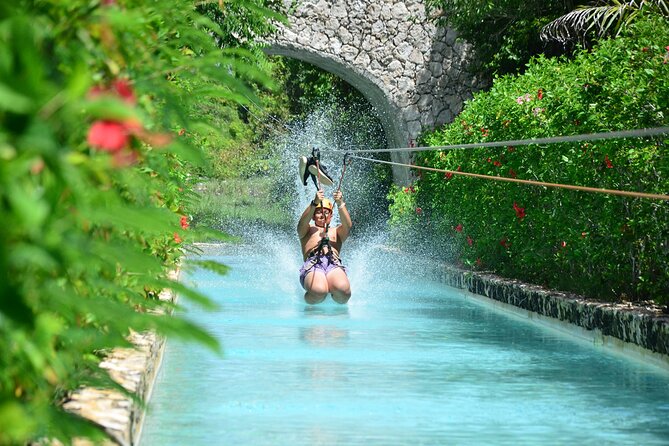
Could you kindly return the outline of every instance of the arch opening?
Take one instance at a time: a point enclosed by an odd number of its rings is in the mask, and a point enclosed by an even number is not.
[[[402,111],[389,99],[387,94],[369,77],[350,66],[344,65],[339,61],[316,52],[285,45],[272,44],[262,49],[267,55],[288,57],[309,63],[323,70],[331,73],[339,77],[360,92],[376,111],[384,132],[389,147],[393,148],[405,146],[408,140],[408,131],[406,123],[402,116]],[[393,180],[397,185],[407,185],[411,181],[409,169],[401,166],[392,166]],[[401,163],[409,163],[409,155],[405,153],[391,153],[391,161]]]

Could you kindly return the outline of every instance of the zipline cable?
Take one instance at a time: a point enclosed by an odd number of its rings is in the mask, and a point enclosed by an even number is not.
[[[357,156],[349,154],[349,157],[366,161],[374,162],[398,166],[407,167],[415,169],[445,173],[489,180],[510,182],[538,186],[558,188],[581,191],[617,195],[626,196],[630,197],[656,199],[669,201],[669,195],[656,194],[628,191],[604,189],[582,186],[552,183],[530,180],[524,180],[512,178],[487,175],[448,170],[400,163]]]
[[[414,152],[419,151],[436,151],[460,149],[483,148],[513,146],[538,145],[568,142],[576,142],[600,140],[630,138],[655,136],[665,134],[669,134],[669,127],[657,127],[655,128],[649,128],[630,130],[605,132],[575,135],[515,140],[447,145],[445,146],[434,146],[412,147],[381,149],[355,149],[356,153]],[[350,152],[351,150],[334,149],[329,152]]]

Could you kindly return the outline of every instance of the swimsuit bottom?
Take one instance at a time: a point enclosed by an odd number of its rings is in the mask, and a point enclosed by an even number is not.
[[[337,268],[341,268],[345,273],[346,271],[345,267],[341,263],[340,259],[335,255],[319,254],[321,255],[316,254],[307,258],[300,270],[300,282],[303,287],[305,278],[308,273],[314,271],[322,271],[327,276],[328,273]]]

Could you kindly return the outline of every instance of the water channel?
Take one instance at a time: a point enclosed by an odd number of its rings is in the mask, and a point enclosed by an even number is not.
[[[169,340],[143,429],[141,446],[193,445],[309,445],[524,444],[669,444],[669,374],[664,370],[638,362],[563,333],[498,310],[462,292],[431,280],[428,264],[392,253],[372,241],[354,242],[343,255],[349,269],[354,296],[344,307],[329,300],[318,306],[305,305],[297,278],[299,245],[288,236],[273,236],[279,249],[268,252],[260,245],[231,246],[209,249],[206,255],[233,267],[224,278],[199,269],[184,277],[221,306],[213,313],[188,304],[186,316],[218,337],[225,351],[222,357],[200,347]]]

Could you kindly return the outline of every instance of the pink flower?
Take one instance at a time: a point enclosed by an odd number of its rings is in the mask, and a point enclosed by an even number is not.
[[[528,92],[527,94],[519,96],[516,100],[517,103],[522,105],[525,102],[530,102],[532,99],[531,95]]]
[[[126,147],[129,143],[129,133],[126,127],[123,123],[116,121],[100,120],[93,123],[89,130],[87,138],[88,143],[92,146],[102,150],[114,153]]]
[[[462,232],[463,228],[462,224],[458,224],[458,225],[454,227],[455,231],[460,232]]]
[[[513,204],[513,208],[515,212],[517,217],[521,220],[526,216],[525,209],[525,208],[518,207],[520,206],[515,202]]]
[[[469,246],[472,246],[473,244],[473,240],[468,234],[467,238],[467,242]]]
[[[415,211],[417,215],[421,215],[422,213],[422,209],[421,207],[417,207],[415,210]]]

